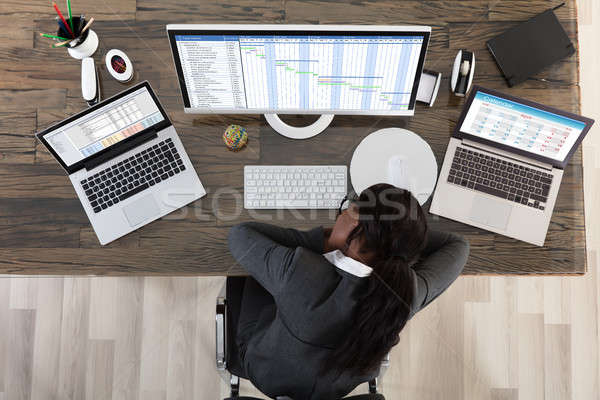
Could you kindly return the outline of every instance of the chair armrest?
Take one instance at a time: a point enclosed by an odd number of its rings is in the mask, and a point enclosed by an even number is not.
[[[227,368],[227,320],[226,299],[223,297],[218,297],[216,304],[216,365],[218,370],[222,371]]]

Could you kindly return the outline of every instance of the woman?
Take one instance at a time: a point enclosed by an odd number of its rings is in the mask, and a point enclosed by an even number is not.
[[[304,232],[256,223],[243,223],[232,228],[229,235],[229,246],[233,256],[255,278],[247,280],[243,291],[237,338],[239,360],[234,372],[248,378],[264,393],[272,397],[286,395],[294,399],[337,399],[343,397],[359,384],[377,376],[382,359],[399,340],[399,334],[408,320],[445,290],[461,272],[467,260],[469,247],[464,239],[455,234],[429,231],[424,213],[416,199],[407,191],[385,184],[368,187],[357,199],[350,199],[348,208],[340,213],[332,229],[317,228]]]

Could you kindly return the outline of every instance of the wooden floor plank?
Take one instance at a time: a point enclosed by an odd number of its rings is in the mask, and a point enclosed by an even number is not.
[[[38,293],[38,278],[34,277],[24,277],[22,278],[15,278],[11,280],[11,286],[9,302],[9,309],[36,309],[38,301],[37,299]]]
[[[198,296],[196,300],[196,329],[194,343],[195,354],[194,359],[195,363],[194,368],[194,393],[193,398],[201,398],[207,396],[207,393],[213,393],[217,397],[225,398],[229,395],[228,391],[224,390],[225,381],[215,368],[211,368],[215,361],[215,335],[205,333],[207,329],[213,330],[215,318],[214,310],[217,296],[225,294],[223,291],[225,283],[225,277],[202,277],[194,279],[197,286],[196,292]]]
[[[86,395],[85,400],[103,400],[112,398],[113,369],[114,355],[114,340],[90,340],[88,346],[88,352],[85,383]]]
[[[73,400],[85,398],[85,383],[88,349],[89,306],[90,282],[88,278],[82,277],[75,278],[65,278],[64,285],[63,309],[60,340],[59,387],[59,398]]]
[[[33,360],[31,400],[39,400],[60,399],[59,394],[60,349],[63,313],[64,278],[60,277],[42,278],[37,287],[36,325]]]
[[[166,396],[167,384],[168,357],[169,351],[170,314],[174,300],[174,290],[172,278],[166,277],[146,277],[144,281],[144,291],[142,323],[143,323],[141,350],[140,391],[140,399],[152,395],[156,397]]]
[[[114,340],[120,327],[117,325],[116,314],[119,305],[117,302],[117,289],[119,279],[125,279],[127,278],[109,277],[95,277],[90,280],[89,326],[88,335],[88,339],[105,340]]]
[[[567,298],[562,297],[563,305],[568,304],[569,318],[566,322],[570,324],[570,345],[571,385],[572,399],[587,398],[592,398],[600,392],[600,384],[599,380],[600,370],[600,355],[599,318],[598,295],[600,288],[598,277],[598,251],[596,247],[590,254],[590,267],[586,279],[570,279],[570,291]]]
[[[120,328],[116,333],[114,350],[115,354],[114,362],[113,385],[112,391],[114,400],[126,400],[138,398],[139,394],[142,330],[142,317],[144,290],[143,278],[136,278],[118,279],[117,284],[116,301],[119,306],[116,312],[116,323]]]
[[[519,313],[518,315],[518,383],[519,399],[543,400],[545,395],[544,368],[545,347],[544,334],[544,313]]]
[[[8,342],[11,345],[8,347],[5,361],[7,366],[5,373],[5,391],[7,399],[16,400],[28,400],[31,395],[32,369],[34,337],[35,327],[35,310],[16,309],[14,310],[9,310],[8,335]]]
[[[184,320],[178,319],[173,321],[170,327],[169,338],[169,352],[167,382],[167,400],[183,400],[193,398],[194,384],[194,364],[195,332],[196,326],[194,320]]]
[[[572,398],[572,385],[571,378],[572,374],[571,357],[571,328],[569,325],[557,324],[546,324],[544,328],[544,349],[545,393],[545,400],[564,399],[568,399]]]
[[[5,391],[5,385],[7,350],[10,345],[9,340],[9,303],[10,295],[11,279],[7,277],[0,277],[0,393]]]

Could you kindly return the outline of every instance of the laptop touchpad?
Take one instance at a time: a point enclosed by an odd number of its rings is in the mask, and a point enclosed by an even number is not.
[[[133,227],[159,214],[160,209],[152,193],[142,198],[129,204],[122,209],[131,227]]]
[[[509,217],[513,206],[505,202],[482,196],[476,195],[472,204],[470,214],[470,218],[472,221],[487,225],[502,230],[506,230]]]

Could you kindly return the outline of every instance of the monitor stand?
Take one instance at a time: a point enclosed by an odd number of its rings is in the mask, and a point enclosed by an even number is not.
[[[334,114],[322,114],[319,119],[310,125],[303,127],[297,127],[291,126],[282,121],[277,114],[264,114],[266,119],[269,124],[275,131],[284,136],[293,139],[306,139],[317,135],[326,129],[334,118]]]

